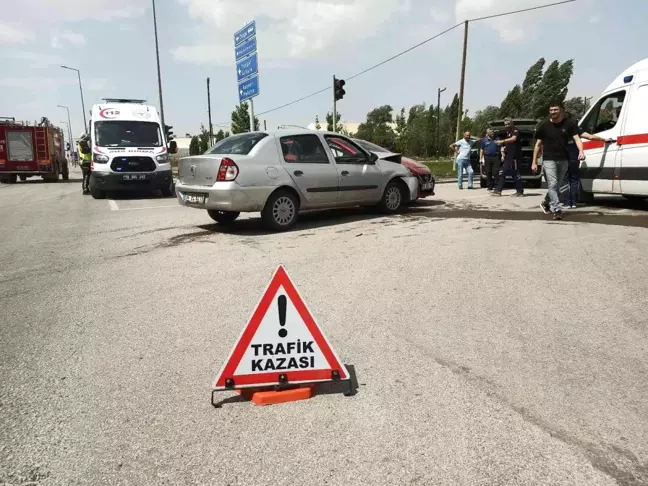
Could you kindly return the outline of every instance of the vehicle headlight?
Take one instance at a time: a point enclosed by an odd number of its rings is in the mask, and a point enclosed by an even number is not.
[[[158,163],[168,163],[169,159],[169,158],[168,154],[161,154],[155,157]]]
[[[107,155],[99,154],[95,153],[93,157],[94,162],[97,163],[103,164],[108,162],[109,161],[109,157]]]

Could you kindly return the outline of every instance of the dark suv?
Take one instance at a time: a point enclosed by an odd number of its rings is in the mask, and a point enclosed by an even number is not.
[[[539,170],[535,173],[531,170],[533,154],[535,142],[535,132],[538,121],[534,119],[513,119],[512,122],[519,130],[522,146],[522,156],[518,166],[523,182],[527,183],[532,187],[540,188],[542,184],[542,171],[541,169],[542,159],[538,159]],[[494,138],[505,138],[507,131],[503,120],[489,122],[489,126],[494,130]],[[480,168],[480,187],[486,187],[487,181],[485,171],[485,165],[482,164]],[[511,183],[515,182],[510,174],[506,176],[506,183]],[[474,145],[479,149],[479,142]]]

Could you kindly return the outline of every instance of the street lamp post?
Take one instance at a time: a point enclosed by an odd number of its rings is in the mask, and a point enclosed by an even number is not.
[[[70,147],[74,146],[73,145],[72,132],[72,128],[70,120],[69,108],[66,106],[60,105],[56,105],[60,108],[62,108],[66,109],[67,113],[68,122],[67,123],[68,127],[68,131]]]
[[[439,160],[440,138],[440,101],[441,93],[445,91],[446,90],[445,86],[443,89],[438,89],[437,112],[437,121],[436,152],[437,160]]]
[[[157,66],[158,86],[159,93],[160,115],[161,120],[163,128],[165,132],[165,139],[166,137],[166,130],[164,114],[163,101],[162,89],[161,74],[160,64],[159,49],[157,29],[156,11],[155,4],[155,0],[152,0],[153,19],[156,53]]]
[[[62,68],[70,70],[75,71],[77,72],[79,84],[83,114],[84,124],[84,132],[88,132],[88,126],[86,116],[82,86],[80,74],[79,70],[74,68],[62,65],[61,66]]]

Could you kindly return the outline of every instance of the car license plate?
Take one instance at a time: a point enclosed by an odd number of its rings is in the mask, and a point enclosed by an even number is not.
[[[205,195],[203,194],[185,194],[185,202],[191,204],[204,204],[205,200]]]
[[[124,174],[123,176],[123,180],[144,180],[147,178],[145,174]]]
[[[423,183],[422,186],[422,190],[428,190],[432,189],[432,183]]]

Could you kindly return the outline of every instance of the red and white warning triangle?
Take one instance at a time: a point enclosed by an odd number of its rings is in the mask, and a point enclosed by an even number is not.
[[[215,390],[233,389],[286,384],[310,383],[350,379],[349,373],[327,340],[283,267],[279,265],[253,314],[215,380]]]

